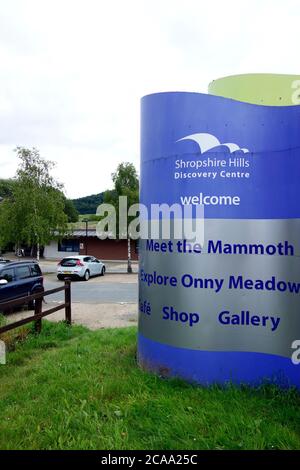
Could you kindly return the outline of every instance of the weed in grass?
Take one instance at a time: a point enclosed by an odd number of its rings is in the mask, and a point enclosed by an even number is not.
[[[31,329],[26,326],[25,326],[12,330],[8,331],[4,333],[0,334],[0,340],[5,342],[7,352],[15,350],[16,346],[19,344],[23,343],[27,338],[31,331]],[[6,325],[7,323],[6,317],[4,315],[0,314],[0,327]]]

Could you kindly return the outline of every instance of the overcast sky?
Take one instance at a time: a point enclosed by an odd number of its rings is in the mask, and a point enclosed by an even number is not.
[[[225,0],[138,0],[0,0],[0,178],[12,177],[18,164],[13,149],[17,146],[38,147],[42,156],[57,162],[55,174],[65,186],[67,197],[78,197],[100,192],[112,186],[111,173],[121,161],[132,161],[139,171],[139,124],[140,98],[146,94],[163,91],[189,91],[206,92],[208,83],[215,78],[232,74],[253,72],[300,73],[299,55],[300,0]]]

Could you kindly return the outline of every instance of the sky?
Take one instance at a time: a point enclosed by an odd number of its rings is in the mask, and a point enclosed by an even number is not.
[[[16,146],[37,147],[43,157],[56,162],[55,177],[64,184],[67,197],[74,198],[97,193],[112,187],[111,174],[122,161],[133,162],[139,172],[140,98],[146,94],[167,91],[188,91],[205,93],[210,81],[223,76],[242,73],[259,72],[300,74],[299,53],[300,0],[208,0],[109,0],[0,0],[0,179],[14,176],[17,167]]]

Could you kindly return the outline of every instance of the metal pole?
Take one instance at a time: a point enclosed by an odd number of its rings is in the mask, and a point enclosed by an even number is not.
[[[85,223],[85,255],[89,254],[88,253],[87,247],[88,237],[88,221],[89,223],[88,219],[84,219],[81,221]]]
[[[132,273],[131,256],[131,242],[129,237],[127,241],[128,245],[128,260],[127,269],[127,273]]]
[[[87,256],[88,252],[87,246],[88,240],[88,222],[86,219],[86,233],[85,248],[85,253]]]

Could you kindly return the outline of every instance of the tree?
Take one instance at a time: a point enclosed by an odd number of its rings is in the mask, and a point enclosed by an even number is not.
[[[0,198],[3,199],[8,197],[11,196],[13,188],[14,182],[14,180],[12,179],[0,179]]]
[[[30,149],[22,147],[17,147],[16,151],[20,162],[14,182],[11,195],[0,204],[0,240],[2,244],[13,242],[19,247],[21,243],[37,247],[37,257],[39,260],[40,252],[40,246],[48,243],[54,238],[61,238],[65,233],[67,226],[67,217],[64,211],[65,203],[65,197],[62,192],[62,185],[53,178],[50,173],[54,166],[54,162],[43,159],[36,148]]]
[[[64,211],[67,216],[68,220],[68,222],[72,222],[74,223],[78,221],[79,215],[79,214],[72,200],[65,198]]]
[[[133,164],[128,162],[125,162],[118,165],[116,172],[112,173],[112,180],[113,180],[116,192],[120,195],[124,195],[124,191],[129,190],[138,194],[139,188],[139,182],[137,173],[136,169]]]
[[[112,175],[112,179],[114,184],[114,189],[104,193],[103,202],[106,203],[112,204],[115,208],[117,216],[117,221],[119,221],[119,196],[127,196],[127,205],[128,207],[139,202],[139,181],[136,169],[132,163],[125,162],[120,164],[119,164],[116,170]],[[127,234],[128,256],[128,263],[127,272],[132,273],[131,258],[131,254],[130,233]],[[128,217],[127,224],[127,228],[133,218],[134,217]],[[119,228],[117,228],[117,232],[119,233]]]

